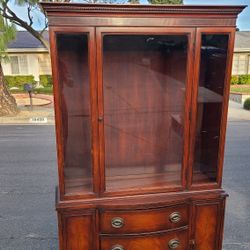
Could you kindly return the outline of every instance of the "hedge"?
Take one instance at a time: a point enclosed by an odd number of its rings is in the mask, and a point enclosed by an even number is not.
[[[32,75],[21,75],[15,76],[9,75],[5,75],[5,78],[4,76],[7,85],[9,88],[14,87],[18,87],[22,89],[24,84],[26,83],[30,83],[34,84],[35,83],[34,76]]]
[[[5,78],[7,85],[9,88],[14,87],[18,87],[19,89],[23,89],[23,85],[26,83],[30,83],[35,84],[34,76],[32,75],[19,75],[15,76],[11,75],[6,75]],[[52,76],[50,75],[39,75],[39,80],[41,85],[45,87],[52,87]]]
[[[247,98],[244,103],[243,107],[245,108],[243,109],[250,110],[250,98]]]
[[[234,75],[232,75],[231,80],[231,85],[237,85],[238,83],[238,76]]]
[[[231,84],[234,85],[243,85],[250,84],[250,74],[245,74],[247,75],[233,75],[231,78]]]
[[[50,75],[40,75],[39,78],[40,84],[45,87],[50,86],[52,86],[52,76]]]

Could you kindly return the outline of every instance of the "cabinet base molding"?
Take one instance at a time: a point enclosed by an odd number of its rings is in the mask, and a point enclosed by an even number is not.
[[[57,202],[56,206],[58,214],[59,222],[60,250],[65,250],[164,250],[172,249],[187,250],[220,250],[222,246],[223,225],[224,219],[225,201],[227,194],[222,190],[210,192],[189,192],[185,194],[181,193],[179,195],[163,194],[112,198],[112,202],[109,198],[97,198],[87,201]]]

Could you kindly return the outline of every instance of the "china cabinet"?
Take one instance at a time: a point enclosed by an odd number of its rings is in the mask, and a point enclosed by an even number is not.
[[[81,250],[220,250],[222,246],[223,226],[226,194],[221,187],[229,88],[236,22],[237,16],[246,6],[135,5],[116,5],[51,3],[41,3],[48,16],[54,87],[59,181],[59,186],[56,192],[56,207],[58,214],[60,249]]]

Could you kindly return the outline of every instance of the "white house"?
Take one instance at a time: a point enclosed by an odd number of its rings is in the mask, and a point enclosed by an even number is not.
[[[250,74],[250,31],[238,31],[240,32],[236,32],[235,47],[234,49],[233,64],[232,74],[235,75]]]
[[[33,75],[36,81],[40,80],[39,79],[39,75],[51,74],[51,66],[50,59],[48,51],[41,43],[41,42],[34,37],[27,31],[18,31],[16,35],[16,39],[9,44],[7,51],[9,56],[10,62],[2,63],[4,75]],[[48,32],[44,31],[44,37],[48,39]]]

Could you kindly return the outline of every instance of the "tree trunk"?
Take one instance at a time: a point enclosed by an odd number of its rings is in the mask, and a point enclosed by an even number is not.
[[[10,93],[7,88],[4,78],[2,66],[0,61],[0,116],[15,115],[18,113],[17,105],[15,99]]]

